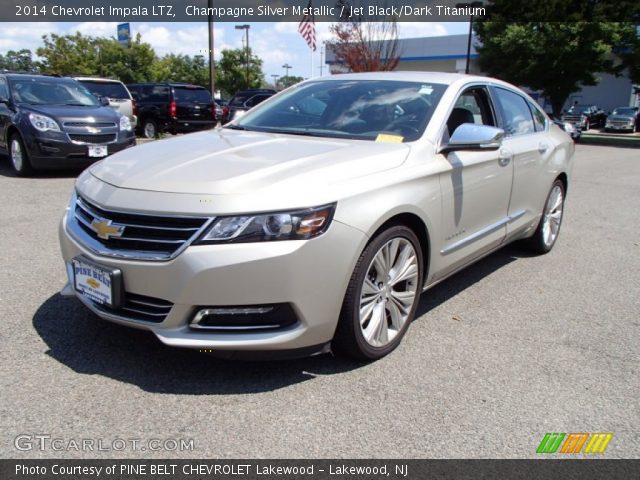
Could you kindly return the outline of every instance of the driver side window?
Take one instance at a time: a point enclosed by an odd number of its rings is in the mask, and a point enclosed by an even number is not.
[[[481,125],[495,126],[494,116],[490,106],[487,90],[483,87],[473,87],[466,90],[459,96],[447,121],[447,127],[446,132],[450,137],[459,126],[465,123]]]

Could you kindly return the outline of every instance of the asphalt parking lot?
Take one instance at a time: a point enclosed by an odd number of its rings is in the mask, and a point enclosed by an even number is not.
[[[543,257],[533,257],[516,246],[509,246],[423,294],[417,318],[400,348],[378,363],[362,364],[326,356],[286,362],[244,363],[220,360],[194,352],[163,347],[152,334],[110,324],[94,317],[76,300],[58,296],[66,278],[58,249],[57,228],[78,171],[23,179],[12,176],[7,159],[0,157],[0,311],[3,325],[0,331],[0,453],[1,458],[141,458],[166,457],[189,458],[406,458],[532,458],[545,432],[613,432],[604,458],[640,458],[640,150],[578,145],[561,234],[554,251]],[[193,439],[193,451],[135,451],[130,447],[132,439],[145,440]],[[13,446],[18,435],[43,435],[63,439],[62,450],[41,449],[38,442],[25,452]],[[109,451],[76,451],[70,440],[102,440]],[[124,439],[129,445],[123,452],[115,450],[114,439]]]

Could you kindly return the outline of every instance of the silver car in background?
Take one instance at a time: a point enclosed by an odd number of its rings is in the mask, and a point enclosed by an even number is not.
[[[77,76],[73,78],[84,86],[93,94],[100,99],[105,99],[110,107],[128,118],[133,128],[137,126],[137,115],[135,103],[128,89],[121,81],[113,79],[98,77],[91,77]]]
[[[378,359],[397,347],[413,319],[421,293],[466,266],[514,240],[524,240],[537,253],[550,252],[559,235],[575,144],[523,91],[492,78],[452,74],[396,72],[340,75],[305,81],[273,97],[225,127],[150,143],[113,155],[81,174],[60,227],[60,242],[69,282],[62,294],[74,295],[100,318],[151,331],[165,344],[233,356],[307,355],[334,350],[359,358]]]

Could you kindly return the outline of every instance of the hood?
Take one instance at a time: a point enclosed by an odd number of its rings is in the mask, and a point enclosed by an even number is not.
[[[631,114],[618,114],[614,115],[609,115],[606,120],[615,121],[628,121],[633,120],[635,119],[635,115]]]
[[[306,191],[395,168],[405,160],[411,147],[406,144],[334,139],[218,129],[152,142],[122,151],[91,167],[90,173],[99,179],[116,187],[160,192],[222,195],[252,193],[273,189],[284,192]]]
[[[21,110],[37,113],[51,117],[60,122],[85,122],[90,121],[101,122],[118,122],[120,116],[112,109],[108,107],[100,106],[93,107],[56,105],[21,105]],[[94,120],[89,120],[91,118]]]

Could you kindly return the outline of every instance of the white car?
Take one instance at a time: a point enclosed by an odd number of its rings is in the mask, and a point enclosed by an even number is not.
[[[339,75],[306,81],[274,96],[225,127],[147,144],[116,154],[92,166],[80,176],[60,228],[60,242],[69,282],[62,293],[75,296],[102,319],[152,331],[164,344],[238,356],[309,355],[334,349],[364,359],[378,359],[396,348],[409,327],[422,292],[471,263],[514,240],[525,239],[536,252],[548,253],[558,238],[575,145],[523,91],[496,79],[452,74],[395,72]]]

